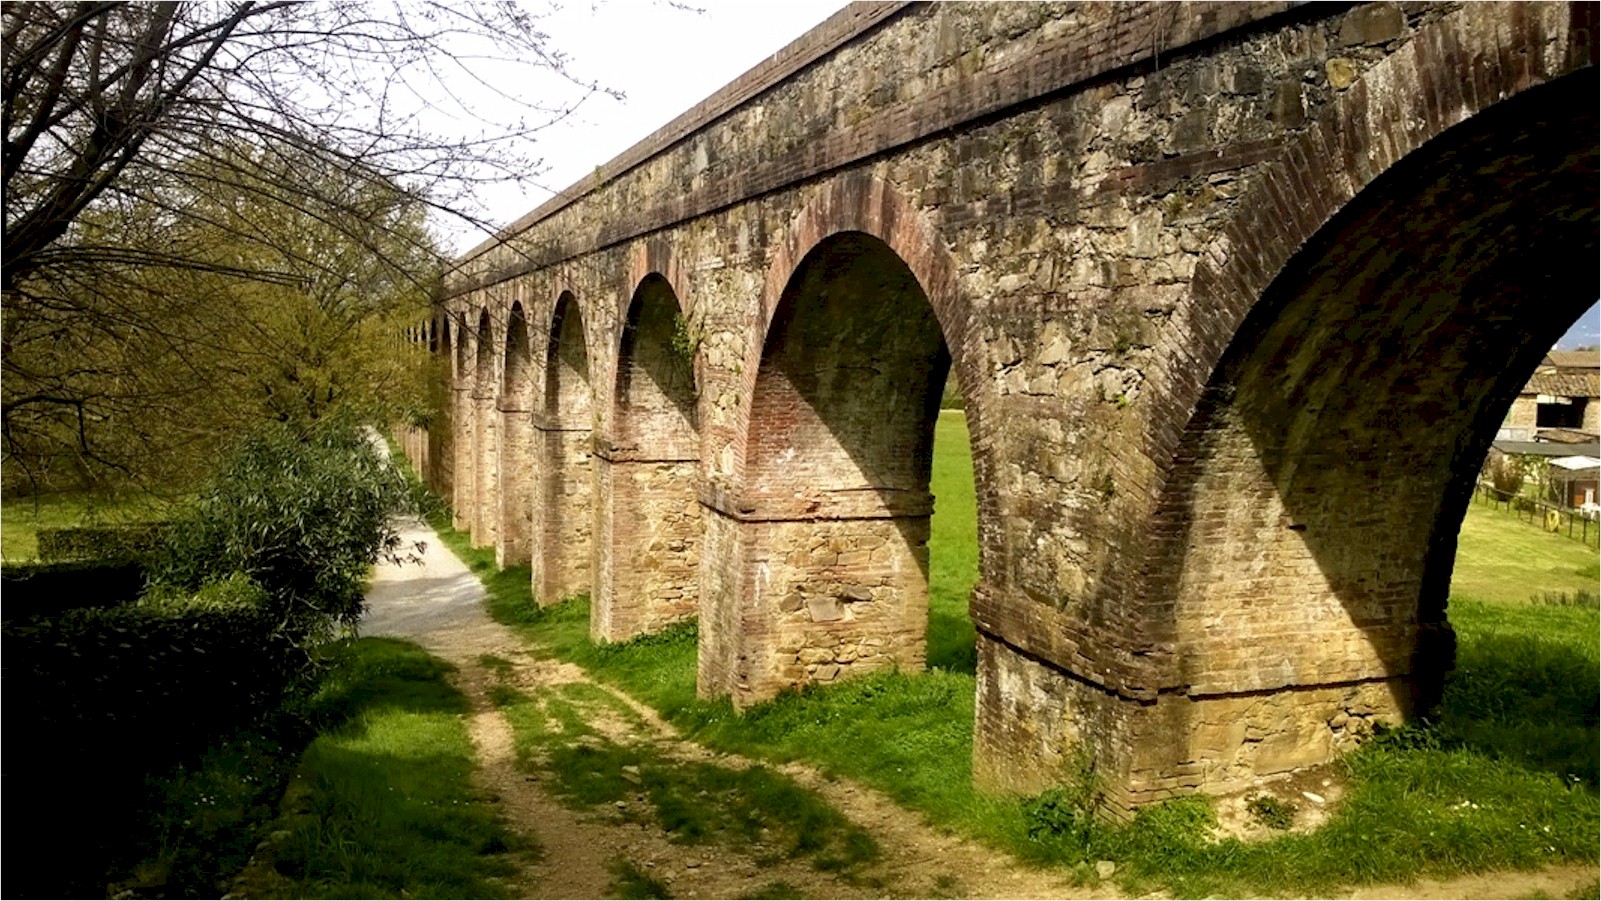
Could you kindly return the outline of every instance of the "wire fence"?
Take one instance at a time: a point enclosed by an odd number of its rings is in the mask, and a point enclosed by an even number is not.
[[[1588,546],[1601,548],[1601,524],[1594,514],[1499,490],[1489,484],[1480,482],[1477,486],[1474,498],[1493,507],[1502,508],[1524,520],[1549,532],[1565,535]]]

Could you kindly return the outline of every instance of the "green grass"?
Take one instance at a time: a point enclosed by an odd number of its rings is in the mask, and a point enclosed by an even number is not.
[[[54,494],[29,498],[9,498],[0,503],[0,558],[8,562],[35,560],[38,556],[37,531],[42,528],[60,528],[162,520],[170,516],[174,502],[139,495],[116,498],[101,498],[83,494]]]
[[[1452,596],[1507,604],[1527,603],[1536,592],[1597,593],[1598,551],[1565,536],[1549,533],[1509,513],[1475,501],[1470,504],[1459,533],[1458,550],[1452,582]]]
[[[662,880],[644,871],[631,861],[617,859],[611,867],[615,878],[611,890],[613,896],[623,899],[669,899],[673,898],[669,888]]]
[[[464,536],[441,529],[447,543],[487,579],[494,616],[519,628],[529,640],[653,706],[692,738],[717,748],[775,761],[801,760],[878,788],[936,823],[1092,882],[1094,861],[1113,860],[1127,891],[1159,885],[1180,896],[1328,893],[1334,887],[1563,862],[1596,862],[1601,810],[1597,797],[1598,622],[1595,609],[1529,605],[1535,591],[1594,589],[1595,552],[1507,517],[1497,520],[1470,512],[1463,539],[1451,616],[1460,638],[1459,665],[1432,722],[1383,735],[1341,761],[1350,787],[1341,808],[1314,834],[1289,834],[1255,844],[1210,839],[1211,811],[1205,798],[1191,798],[1143,810],[1130,828],[1111,827],[1086,813],[1095,788],[1089,781],[1029,799],[992,798],[973,790],[971,776],[973,701],[972,636],[965,608],[976,564],[972,508],[959,499],[972,490],[966,442],[949,440],[963,425],[958,417],[941,416],[935,463],[936,514],[932,532],[930,673],[886,673],[783,695],[736,716],[728,702],[695,698],[696,631],[692,623],[621,645],[594,646],[587,639],[589,604],[581,597],[539,611],[529,598],[527,570],[496,574],[491,551],[466,549]],[[1470,587],[1482,600],[1463,598]]]
[[[977,512],[969,434],[964,414],[959,411],[942,411],[937,422],[930,490],[937,498],[929,545],[930,556],[929,621],[927,659],[929,667],[971,674],[976,670],[976,632],[969,613],[969,596],[978,576]]]
[[[407,642],[363,638],[346,645],[309,709],[313,720],[335,724],[309,746],[285,800],[284,837],[276,846],[275,868],[285,881],[269,891],[283,897],[351,898],[356,897],[507,897],[505,878],[516,872],[512,851],[529,851],[525,842],[508,830],[491,805],[473,786],[474,752],[463,720],[469,709],[464,697],[445,681],[450,666]]]

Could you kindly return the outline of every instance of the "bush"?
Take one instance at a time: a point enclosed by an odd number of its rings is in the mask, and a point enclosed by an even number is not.
[[[0,571],[0,593],[4,598],[4,620],[11,621],[36,616],[55,616],[72,609],[114,606],[136,600],[146,584],[146,564],[126,559],[113,559],[54,563],[7,563]]]
[[[274,708],[295,679],[300,655],[289,640],[275,635],[264,591],[241,575],[209,585],[192,598],[167,596],[111,608],[77,610],[5,629],[8,722],[37,738],[27,746],[59,764],[61,754],[79,748],[98,756],[113,748],[120,764],[135,766],[199,748],[217,734]]]
[[[327,640],[339,626],[354,627],[363,610],[363,587],[371,566],[381,558],[399,559],[403,549],[390,517],[416,507],[410,486],[361,431],[347,423],[324,423],[301,435],[282,425],[268,428],[246,440],[190,512],[173,523],[165,552],[154,567],[153,581],[169,590],[192,591],[237,571],[263,588],[276,630],[301,643]]]

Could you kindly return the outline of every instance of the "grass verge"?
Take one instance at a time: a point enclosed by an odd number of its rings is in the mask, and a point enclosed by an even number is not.
[[[1598,555],[1595,549],[1561,535],[1549,533],[1506,512],[1475,501],[1470,503],[1459,532],[1458,551],[1452,579],[1452,595],[1505,604],[1528,603],[1532,594],[1550,592],[1576,596],[1583,591],[1593,599],[1597,593]]]
[[[488,800],[471,783],[475,755],[463,720],[469,709],[465,698],[445,681],[451,667],[409,643],[385,639],[363,639],[342,644],[332,655],[334,666],[308,707],[310,718],[327,726],[308,747],[284,801],[284,811],[272,845],[273,872],[253,874],[252,895],[312,898],[392,897],[508,897],[507,878],[516,871],[517,858],[535,850],[506,827]]]
[[[626,822],[649,822],[677,842],[691,845],[726,844],[753,851],[759,864],[769,865],[785,860],[804,860],[816,869],[854,878],[880,855],[876,841],[815,793],[764,766],[741,768],[667,758],[643,741],[618,742],[594,727],[601,720],[621,721],[632,736],[646,732],[637,714],[608,691],[588,683],[575,683],[526,693],[503,685],[494,695],[512,728],[520,767],[543,775],[557,799],[579,810],[599,809]]]

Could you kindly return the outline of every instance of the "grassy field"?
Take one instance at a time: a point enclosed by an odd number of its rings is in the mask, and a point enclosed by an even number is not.
[[[1573,596],[1582,591],[1595,597],[1601,572],[1596,550],[1566,536],[1548,533],[1518,518],[1515,514],[1476,502],[1470,504],[1459,533],[1458,551],[1452,583],[1452,597],[1513,604],[1529,602],[1534,594],[1563,593]]]
[[[75,494],[59,494],[31,498],[7,499],[0,503],[0,558],[7,562],[32,560],[38,557],[37,533],[39,529],[87,526],[162,520],[169,518],[172,502],[140,496],[107,499]]]
[[[465,536],[442,529],[446,542],[486,580],[493,613],[536,644],[645,700],[696,741],[772,761],[801,760],[876,787],[939,824],[1093,882],[1096,861],[1114,860],[1119,879],[1130,892],[1160,885],[1182,896],[1326,893],[1338,886],[1597,859],[1601,806],[1597,799],[1597,684],[1601,680],[1596,609],[1531,605],[1527,597],[1547,586],[1575,588],[1567,575],[1586,566],[1582,545],[1548,545],[1556,539],[1517,521],[1471,520],[1476,535],[1463,538],[1461,572],[1496,575],[1502,565],[1479,556],[1492,540],[1539,543],[1552,557],[1528,574],[1503,576],[1479,598],[1457,597],[1451,608],[1461,645],[1457,668],[1433,720],[1376,738],[1339,764],[1350,786],[1342,808],[1319,830],[1252,844],[1212,838],[1214,815],[1205,799],[1194,798],[1145,810],[1130,828],[1110,827],[1091,816],[1093,780],[1027,799],[988,797],[972,789],[973,631],[966,614],[967,594],[976,575],[975,526],[965,428],[961,417],[945,414],[938,429],[933,490],[937,499],[931,546],[930,671],[916,674],[888,673],[789,694],[736,715],[727,702],[695,698],[696,627],[692,622],[624,645],[593,645],[588,639],[589,601],[579,597],[540,611],[531,603],[528,568],[497,571],[491,550],[467,548]],[[1534,533],[1494,538],[1510,528]],[[1560,575],[1565,581],[1548,584],[1539,574]]]
[[[930,618],[927,657],[929,667],[973,674],[976,666],[975,647],[976,633],[968,613],[969,594],[978,577],[977,520],[973,468],[966,418],[960,411],[941,411],[937,426],[931,485],[937,503],[930,536]]]

